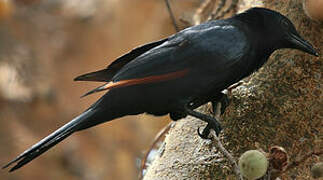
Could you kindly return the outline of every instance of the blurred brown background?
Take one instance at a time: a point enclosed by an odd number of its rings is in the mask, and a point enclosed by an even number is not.
[[[80,99],[81,95],[91,89],[100,85],[100,83],[73,82],[73,78],[80,74],[104,68],[113,60],[136,46],[168,36],[174,32],[164,0],[0,0],[0,165],[4,164],[44,137],[76,116],[97,100],[102,93]],[[127,117],[75,134],[54,148],[23,168],[13,173],[7,173],[5,169],[0,171],[0,179],[17,180],[28,179],[136,179],[138,175],[138,164],[159,130],[169,121],[167,117],[158,118],[145,115]],[[190,16],[202,0],[171,0],[176,17]]]

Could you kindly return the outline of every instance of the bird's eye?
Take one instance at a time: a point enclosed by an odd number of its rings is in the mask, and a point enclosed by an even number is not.
[[[288,21],[284,19],[282,19],[281,22],[281,26],[285,29],[289,29],[290,26]]]

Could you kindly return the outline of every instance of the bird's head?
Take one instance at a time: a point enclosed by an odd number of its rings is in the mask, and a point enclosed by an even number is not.
[[[318,56],[318,53],[314,49],[312,45],[301,37],[293,24],[288,18],[281,14],[275,11],[264,8],[251,8],[245,12],[240,15],[241,19],[251,24],[255,27],[256,31],[260,31],[259,34],[263,36],[264,41],[266,41],[272,45],[274,49],[287,48],[291,48],[300,50],[313,55]]]

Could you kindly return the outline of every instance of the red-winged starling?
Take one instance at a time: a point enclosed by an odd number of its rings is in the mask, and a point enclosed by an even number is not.
[[[13,171],[23,166],[75,132],[124,116],[146,113],[158,116],[169,114],[173,120],[181,119],[188,115],[196,117],[209,123],[200,135],[203,139],[207,137],[210,129],[214,129],[218,134],[221,129],[219,122],[214,118],[196,111],[194,109],[207,102],[218,100],[222,96],[221,91],[259,69],[276,49],[289,48],[297,49],[316,56],[319,56],[312,46],[299,35],[291,21],[280,13],[264,8],[253,8],[227,19],[212,21],[185,29],[167,38],[141,46],[118,58],[105,69],[79,76],[74,80],[85,81],[99,81],[108,83],[91,91],[85,95],[100,91],[109,90],[100,99],[80,115],[31,147],[7,164],[4,168],[16,163],[9,171]]]

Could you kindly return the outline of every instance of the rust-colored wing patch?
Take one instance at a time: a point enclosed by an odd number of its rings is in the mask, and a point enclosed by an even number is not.
[[[84,97],[94,93],[110,89],[114,88],[118,88],[123,87],[134,85],[151,83],[163,81],[165,81],[182,77],[186,74],[187,74],[189,70],[188,69],[184,69],[184,70],[168,73],[167,74],[157,75],[140,78],[126,80],[122,80],[117,82],[110,82],[95,89],[90,91],[82,96],[80,97]]]

